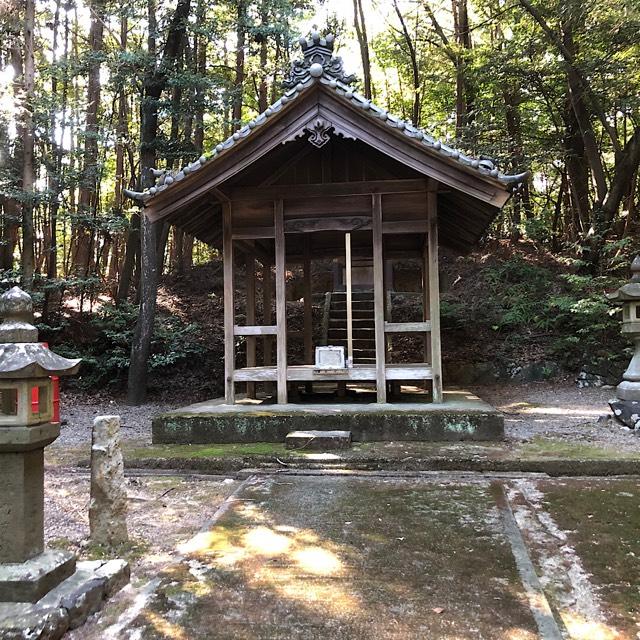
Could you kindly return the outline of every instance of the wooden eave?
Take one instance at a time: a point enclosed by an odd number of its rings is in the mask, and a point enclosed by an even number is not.
[[[362,110],[322,83],[313,83],[299,99],[276,113],[265,123],[245,138],[241,138],[229,149],[210,161],[197,172],[187,175],[184,179],[152,197],[146,202],[145,213],[152,221],[164,219],[187,229],[192,227],[188,220],[194,213],[193,206],[202,202],[219,203],[225,199],[224,183],[281,145],[303,134],[306,127],[318,118],[328,120],[339,134],[360,140],[373,149],[463,195],[470,201],[467,210],[479,207],[490,221],[510,197],[510,190],[497,179],[442,155],[376,118],[366,115]],[[286,185],[282,193],[286,197]]]

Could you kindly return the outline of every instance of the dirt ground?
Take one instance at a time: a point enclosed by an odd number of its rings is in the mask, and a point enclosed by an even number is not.
[[[244,481],[151,478],[137,479],[130,485],[132,546],[122,550],[133,563],[133,581],[84,626],[68,635],[73,640],[320,639],[508,639],[634,640],[640,637],[640,543],[637,536],[640,501],[638,479],[550,479],[538,476],[496,478],[459,474],[426,474],[420,477],[288,473],[251,477]],[[86,482],[73,478],[52,478],[47,492],[66,491],[65,500],[77,503]],[[72,531],[75,540],[84,533],[81,517]],[[48,533],[56,531],[49,513]]]
[[[540,474],[512,477],[449,473],[379,474],[355,473],[353,478],[294,471],[255,477],[179,475],[157,471],[128,476],[130,544],[109,552],[88,543],[89,473],[57,465],[55,453],[71,448],[89,451],[91,422],[97,414],[120,414],[123,439],[142,447],[149,445],[152,416],[186,403],[152,403],[134,409],[119,401],[64,396],[62,436],[51,448],[46,477],[46,539],[49,547],[72,549],[85,559],[117,554],[132,563],[132,582],[85,626],[69,634],[70,640],[244,638],[504,638],[511,640],[558,637],[579,640],[640,639],[640,542],[640,492],[638,479],[551,479]],[[471,390],[503,411],[509,444],[554,439],[598,445],[626,454],[640,451],[639,436],[612,423],[596,423],[606,411],[611,389],[578,389],[568,384],[535,383],[521,386],[480,387]],[[527,579],[527,565],[539,581]]]

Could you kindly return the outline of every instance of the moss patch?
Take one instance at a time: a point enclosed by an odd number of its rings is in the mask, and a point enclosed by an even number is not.
[[[619,630],[630,633],[624,637],[635,637],[640,623],[640,540],[640,493],[637,480],[628,480],[611,482],[593,481],[589,482],[574,480],[561,484],[546,483],[542,486],[545,496],[545,506],[559,526],[569,532],[569,542],[574,546],[586,569],[592,575],[592,579],[600,588],[600,594],[613,616],[613,622]]]
[[[165,458],[184,458],[237,457],[261,455],[270,456],[287,454],[284,444],[278,443],[257,442],[258,443],[203,445],[154,445],[141,448],[134,448],[126,451],[126,457],[130,459]]]
[[[576,442],[569,442],[565,440],[553,439],[536,436],[531,442],[523,444],[517,451],[518,455],[525,458],[561,458],[574,460],[633,459],[640,459],[640,453],[629,451],[620,451],[614,448]]]

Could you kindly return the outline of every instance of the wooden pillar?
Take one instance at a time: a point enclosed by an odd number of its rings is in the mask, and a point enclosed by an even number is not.
[[[273,300],[272,263],[264,263],[262,271],[263,293],[263,324],[268,326],[273,324],[272,304]],[[269,365],[273,363],[272,352],[273,341],[271,335],[264,336],[263,353],[263,365]]]
[[[346,286],[346,317],[347,339],[347,358],[349,363],[353,365],[353,323],[352,300],[352,272],[351,249],[351,233],[345,233],[345,264]]]
[[[378,403],[386,403],[386,358],[384,320],[385,316],[384,283],[384,274],[382,234],[382,197],[380,193],[372,195],[372,226],[373,248],[374,294],[375,335],[376,357],[376,386]]]
[[[255,281],[256,277],[255,260],[255,255],[251,252],[247,252],[245,266],[246,288],[246,325],[256,325],[255,298]],[[256,336],[246,336],[246,367],[254,367],[256,364]],[[256,398],[256,387],[255,382],[246,382],[246,394],[248,398]]]
[[[312,298],[311,263],[311,251],[309,234],[304,234],[304,241],[303,281],[304,309],[304,360],[305,364],[313,364],[314,360],[313,343],[313,321]]]
[[[312,290],[311,267],[311,244],[309,234],[305,234],[304,237],[303,281],[303,297],[304,303],[303,318],[304,364],[313,364],[315,360],[313,344],[313,321]],[[310,394],[313,392],[313,383],[309,381],[305,383],[305,391]]]
[[[232,210],[230,202],[223,202],[223,264],[224,286],[224,354],[225,384],[225,404],[235,404],[235,391],[233,378],[235,367],[235,354],[234,347],[235,343],[234,328],[235,317],[234,310],[234,264],[232,230]]]
[[[277,346],[277,403],[282,404],[287,403],[287,358],[286,293],[286,259],[284,225],[284,207],[282,199],[274,202],[275,257],[276,271],[275,275],[276,285],[276,316],[277,334],[276,338]]]
[[[422,291],[423,297],[422,301],[423,307],[423,320],[430,321],[430,297],[429,274],[428,239],[428,235],[426,235],[422,258]],[[432,360],[431,339],[431,331],[427,331],[424,336],[424,362],[431,364]],[[433,379],[424,380],[425,390],[433,392]]]
[[[428,238],[427,236],[428,254],[429,304],[431,327],[431,364],[433,376],[433,401],[440,404],[443,400],[442,368],[441,361],[440,320],[439,264],[438,255],[437,193],[436,189],[430,187],[427,196]]]

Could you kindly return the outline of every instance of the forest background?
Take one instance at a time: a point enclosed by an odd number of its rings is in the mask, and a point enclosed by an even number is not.
[[[63,352],[86,359],[81,384],[96,389],[129,381],[129,401],[144,401],[149,369],[164,378],[190,361],[188,382],[198,378],[204,394],[219,389],[221,331],[217,252],[174,227],[151,227],[123,191],[148,185],[148,167],[177,168],[199,156],[277,99],[291,60],[298,55],[297,39],[315,23],[322,32],[333,32],[347,68],[359,74],[359,90],[380,105],[469,153],[495,158],[504,172],[530,171],[530,178],[514,195],[474,256],[448,261],[452,285],[444,295],[443,320],[451,341],[445,359],[472,336],[508,363],[529,358],[571,371],[588,370],[615,377],[627,356],[617,336],[618,323],[602,292],[626,277],[629,261],[640,249],[640,38],[640,2],[633,0],[367,0],[313,2],[305,0],[132,0],[126,3],[101,0],[0,0],[0,288],[19,284],[32,292],[43,337]],[[194,372],[193,354],[203,355],[200,370]],[[158,278],[160,313],[154,319]]]

